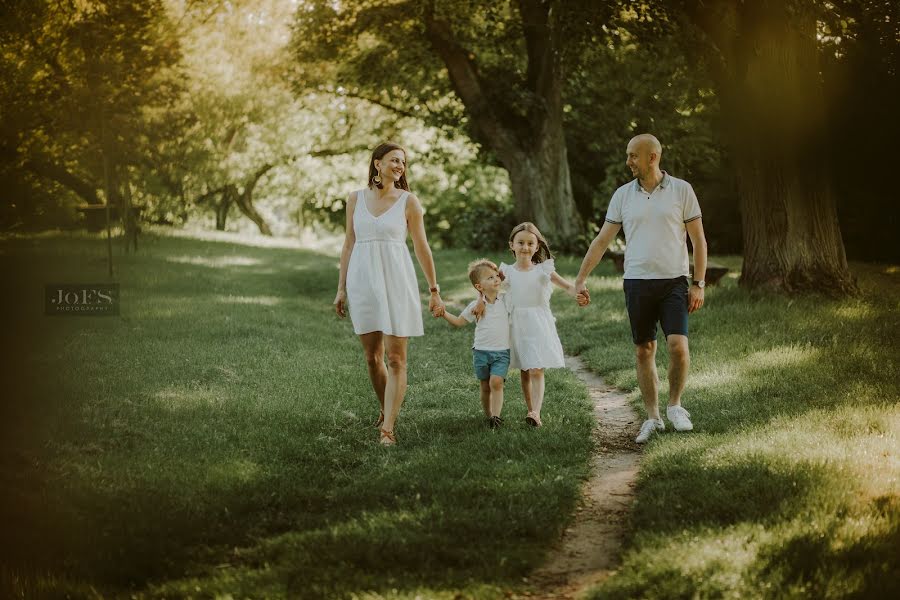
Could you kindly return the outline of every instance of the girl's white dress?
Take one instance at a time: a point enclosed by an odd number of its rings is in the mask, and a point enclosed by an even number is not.
[[[378,331],[398,337],[422,336],[424,332],[419,291],[413,263],[406,244],[407,232],[405,208],[409,192],[404,192],[388,210],[375,218],[367,207],[365,189],[356,193],[357,198],[353,215],[353,226],[356,238],[348,266],[346,288],[354,331],[357,335]]]
[[[553,290],[550,275],[556,270],[552,259],[535,265],[528,271],[519,271],[515,266],[501,263],[500,268],[505,277],[504,286],[508,289],[506,298],[511,307],[510,320],[510,368],[525,370],[536,368],[560,368],[565,366],[563,351],[555,326],[555,320],[550,309],[549,301]]]

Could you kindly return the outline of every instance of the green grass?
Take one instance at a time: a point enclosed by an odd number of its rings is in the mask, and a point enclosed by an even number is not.
[[[630,522],[631,532],[622,568],[593,594],[592,598],[747,598],[752,597],[883,598],[900,596],[900,454],[900,393],[897,359],[900,354],[900,268],[854,264],[863,293],[857,298],[808,297],[794,300],[768,295],[751,295],[738,288],[735,277],[708,291],[706,306],[691,319],[692,370],[683,401],[696,426],[693,434],[676,434],[672,430],[651,442],[644,451],[636,504]],[[619,283],[606,264],[589,284],[595,304],[583,313],[563,302],[556,311],[560,333],[570,352],[581,352],[589,366],[622,388],[636,389],[632,346]],[[662,381],[661,404],[667,402],[665,349],[661,348],[658,360]],[[740,259],[724,259],[737,275]],[[635,407],[643,416],[643,405],[635,391]],[[573,273],[574,262],[559,267]]]
[[[222,597],[497,598],[527,589],[520,579],[536,565],[569,519],[590,450],[591,410],[584,390],[569,372],[550,372],[543,430],[533,431],[520,422],[524,410],[516,374],[507,384],[507,428],[492,435],[482,421],[470,360],[471,329],[455,330],[442,321],[426,320],[426,336],[411,341],[408,398],[398,426],[399,447],[380,449],[372,426],[377,410],[351,323],[335,321],[330,308],[337,276],[336,258],[301,250],[146,236],[140,254],[118,257],[122,299],[121,318],[43,317],[41,296],[44,283],[103,281],[105,248],[96,237],[52,235],[0,241],[0,260],[9,292],[1,296],[5,315],[0,470],[0,597]],[[691,319],[692,372],[684,399],[697,429],[691,434],[664,433],[646,446],[622,568],[592,595],[597,598],[791,597],[870,598],[898,596],[900,531],[898,368],[900,269],[856,264],[862,292],[856,299],[786,298],[746,294],[732,278],[707,292],[707,306]],[[611,382],[630,390],[636,387],[632,347],[619,277],[604,262],[589,283],[594,304],[581,311],[560,292],[552,299],[563,344]],[[461,303],[471,295],[464,269],[473,252],[439,252],[436,258],[444,296]],[[571,279],[580,259],[562,257],[557,270]],[[716,258],[738,272],[740,259]],[[665,374],[666,353],[660,349],[660,373]]]
[[[485,425],[471,368],[471,330],[454,330],[442,320],[426,320],[426,336],[411,341],[408,396],[397,429],[399,445],[388,450],[377,445],[377,404],[367,378],[361,349],[349,321],[338,322],[330,308],[337,277],[337,259],[306,251],[147,236],[138,255],[117,256],[122,299],[120,318],[42,316],[43,284],[105,280],[105,246],[99,238],[54,235],[3,240],[0,256],[9,290],[3,307],[12,324],[4,332],[3,380],[10,385],[2,416],[0,597],[304,597],[502,597],[506,590],[518,588],[569,519],[589,457],[591,420],[587,395],[572,374],[558,370],[548,376],[546,425],[540,432],[527,428],[517,374],[508,381],[506,412],[508,426],[493,434]],[[466,253],[441,254],[442,285],[450,297],[467,298]]]

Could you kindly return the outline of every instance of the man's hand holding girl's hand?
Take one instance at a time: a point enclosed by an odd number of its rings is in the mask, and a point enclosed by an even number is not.
[[[574,287],[574,294],[577,302],[580,307],[587,306],[590,302],[590,295],[584,283],[576,283]]]

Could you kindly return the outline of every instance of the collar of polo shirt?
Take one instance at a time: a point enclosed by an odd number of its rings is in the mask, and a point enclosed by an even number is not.
[[[663,177],[657,188],[664,189],[668,185],[669,181],[669,177],[668,173],[662,169]],[[635,184],[637,192],[646,192],[641,185],[639,179],[635,177]]]

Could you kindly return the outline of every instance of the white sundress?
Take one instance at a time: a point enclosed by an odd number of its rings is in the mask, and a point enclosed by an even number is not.
[[[404,192],[387,211],[376,217],[369,211],[366,201],[366,189],[357,191],[353,220],[355,240],[348,267],[346,286],[350,313],[356,335],[378,331],[398,337],[424,336],[420,296],[414,266],[406,244],[407,232],[405,208],[409,192]]]
[[[553,259],[535,265],[528,271],[519,271],[515,266],[501,263],[500,268],[505,277],[504,286],[508,288],[507,299],[511,307],[510,320],[510,368],[525,370],[536,368],[561,368],[565,366],[563,351],[555,326],[555,320],[550,309],[549,301],[553,290],[550,275],[556,270]]]

